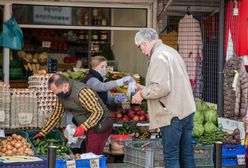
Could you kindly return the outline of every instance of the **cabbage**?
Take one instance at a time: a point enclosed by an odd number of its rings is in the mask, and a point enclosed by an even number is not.
[[[204,118],[206,122],[211,122],[215,124],[217,124],[217,122],[218,114],[216,110],[211,109],[209,110],[204,111]]]
[[[199,111],[204,111],[209,109],[208,105],[204,102],[202,101],[197,100],[196,103],[196,109]]]
[[[202,124],[203,124],[204,120],[204,113],[201,111],[196,111],[194,114],[194,123],[197,123],[195,122]]]
[[[208,122],[204,124],[204,132],[207,134],[209,134],[213,132],[217,131],[218,128],[217,128],[215,124],[209,121]]]
[[[194,137],[198,137],[202,136],[204,132],[204,128],[203,124],[199,123],[194,123],[194,127],[192,132],[192,136]]]

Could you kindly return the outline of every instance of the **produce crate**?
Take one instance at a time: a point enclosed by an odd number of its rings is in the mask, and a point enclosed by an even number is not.
[[[47,134],[45,138],[50,139],[50,138],[62,141],[64,142],[63,138],[59,130],[53,130],[51,131]],[[31,140],[33,136],[40,132],[40,130],[28,130],[27,132],[28,134],[28,136]],[[67,154],[72,154],[72,152],[69,148]],[[32,143],[32,144],[36,150],[37,152],[37,147],[36,149],[34,143]]]
[[[244,145],[223,145],[222,148],[222,165],[225,166],[238,166],[239,164],[238,165],[238,160],[237,155],[241,155],[242,157],[242,154],[245,160],[246,152],[246,146]]]
[[[194,146],[194,158],[196,167],[210,167],[214,166],[213,155],[214,146],[213,145],[209,145],[197,146],[198,145]]]
[[[129,163],[138,166],[136,167],[155,168],[164,167],[163,154],[163,147],[160,142],[161,141],[148,141],[142,142],[138,141],[133,143],[132,143],[125,146],[124,151],[124,161],[125,163]],[[136,146],[138,145],[139,147]],[[141,143],[141,147],[140,145]],[[142,146],[143,144],[143,148]]]
[[[107,166],[106,162],[107,158],[103,156],[98,159],[78,159],[74,160],[76,161],[76,168],[89,168],[94,167],[95,164],[93,163],[96,161],[98,162],[99,159],[99,168],[107,168]],[[66,163],[66,161],[64,160],[56,160],[56,168],[67,168]]]

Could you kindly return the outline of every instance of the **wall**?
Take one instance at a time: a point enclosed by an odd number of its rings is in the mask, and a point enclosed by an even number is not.
[[[118,30],[115,31],[113,31],[113,51],[115,55],[115,58],[118,62],[118,67],[120,71],[124,71],[133,73],[137,73],[143,76],[145,76],[147,68],[147,63],[145,57],[137,47],[135,46],[134,41],[134,37],[137,31]],[[146,18],[146,14],[138,9],[135,13],[134,10],[130,11],[127,8],[126,11],[122,10],[121,11],[117,11],[113,10],[113,24],[116,25],[124,24],[129,26],[138,25],[144,25],[146,21],[144,18]]]

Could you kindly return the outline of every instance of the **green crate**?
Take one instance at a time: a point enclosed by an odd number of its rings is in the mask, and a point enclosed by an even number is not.
[[[53,130],[51,131],[47,134],[45,138],[50,139],[50,138],[58,140],[65,142],[62,136],[60,131],[58,130]],[[28,137],[31,139],[32,139],[32,137],[41,131],[39,130],[28,130],[27,133],[28,133]],[[66,154],[73,154],[71,150],[69,148],[67,153],[66,151]],[[34,147],[36,146],[33,144],[32,140],[31,141],[32,143]],[[37,149],[35,148],[36,149],[37,152]]]
[[[201,168],[206,168],[210,167],[209,168],[214,166],[213,158],[213,154],[214,146],[212,145],[210,145],[196,146],[198,145],[194,146],[194,158],[196,167],[198,168],[203,167]]]

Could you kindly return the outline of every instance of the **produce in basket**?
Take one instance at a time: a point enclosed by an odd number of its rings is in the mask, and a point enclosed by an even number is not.
[[[31,148],[31,144],[27,142],[27,140],[20,135],[14,134],[10,135],[12,136],[8,136],[5,138],[0,140],[0,155],[1,157],[8,156],[32,156],[34,155],[34,151]]]

